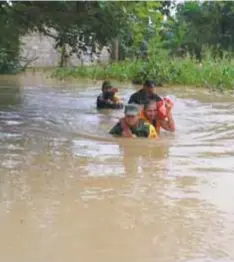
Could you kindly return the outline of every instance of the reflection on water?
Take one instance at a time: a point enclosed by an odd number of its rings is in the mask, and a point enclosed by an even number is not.
[[[232,160],[234,155],[234,105],[232,96],[215,95],[203,90],[183,90],[179,88],[159,89],[160,94],[169,94],[175,102],[174,113],[178,130],[175,135],[164,133],[159,141],[116,139],[109,136],[107,132],[122,114],[122,110],[97,112],[95,108],[95,100],[100,91],[101,83],[75,81],[71,82],[55,82],[39,74],[14,77],[6,77],[0,80],[0,229],[1,262],[84,261],[169,261],[201,262],[206,261],[234,261],[234,232],[233,179],[234,164]],[[130,86],[123,88],[119,91],[126,101],[134,89]]]
[[[18,79],[1,79],[0,94],[0,108],[1,110],[5,110],[9,108],[12,108],[19,107],[21,103],[21,95],[19,83],[17,80]]]

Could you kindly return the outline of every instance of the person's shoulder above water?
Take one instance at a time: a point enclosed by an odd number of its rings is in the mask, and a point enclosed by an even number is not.
[[[109,103],[101,98],[97,98],[97,109],[121,109],[123,108],[123,104],[121,103]]]
[[[142,105],[143,104],[149,99],[157,101],[159,101],[161,100],[160,96],[154,93],[154,89],[156,86],[154,82],[155,81],[150,80],[146,80],[142,88],[143,89],[141,89],[133,94],[131,96],[128,103],[134,103]]]
[[[162,98],[157,94],[153,93],[150,97],[150,100],[155,100],[157,102],[162,100]]]
[[[148,138],[158,138],[158,136],[157,132],[155,128],[152,124],[148,123],[147,122],[149,131]]]
[[[129,104],[133,103],[137,104],[141,104],[142,97],[146,96],[145,95],[144,91],[143,89],[139,89],[141,90],[137,91],[131,95],[128,102]]]
[[[139,123],[140,129],[144,130],[146,135],[145,136],[149,138],[157,138],[158,136],[155,128],[152,124],[147,121],[143,119],[139,119]]]
[[[155,86],[157,86],[155,82],[152,80],[146,80],[144,84],[144,88],[148,94],[147,99],[147,100],[151,100],[160,101],[163,99],[156,93],[155,94],[153,90],[157,87]]]
[[[109,133],[115,136],[129,137],[133,137],[135,131],[135,127],[132,131],[132,128],[136,126],[138,123],[138,116],[139,110],[138,105],[131,104],[127,104],[125,107],[124,112],[124,117],[120,119],[120,121],[111,129]]]
[[[109,134],[116,136],[121,136],[122,134],[122,130],[121,123],[119,122],[113,127],[112,128],[109,132]]]
[[[104,99],[102,92],[101,95],[100,93],[97,97],[97,101],[103,101]]]
[[[98,109],[102,109],[107,107],[107,105],[104,99],[103,94],[101,94],[99,95],[98,96],[96,101],[96,105]]]

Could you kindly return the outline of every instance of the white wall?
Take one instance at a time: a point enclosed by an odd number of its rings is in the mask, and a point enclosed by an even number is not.
[[[60,54],[59,52],[55,50],[54,45],[55,47],[55,41],[53,38],[38,34],[39,33],[32,33],[32,34],[22,37],[21,40],[23,44],[21,52],[21,56],[26,58],[29,59],[36,57],[38,57],[38,59],[32,62],[29,66],[32,67],[55,67],[59,65],[60,58]],[[101,62],[106,62],[109,58],[109,54],[106,48],[104,47],[101,53],[101,57],[100,58]],[[77,55],[73,55],[70,60],[69,66],[76,66],[81,65],[81,61],[75,56]],[[86,56],[87,57],[84,57],[85,64],[90,64],[90,58]]]

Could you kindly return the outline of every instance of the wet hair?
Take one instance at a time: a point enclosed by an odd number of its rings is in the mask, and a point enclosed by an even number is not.
[[[144,111],[148,109],[147,108],[151,105],[156,103],[156,101],[154,100],[148,100],[144,103],[143,108]]]
[[[144,83],[144,87],[153,88],[155,86],[155,82],[152,80],[146,80]]]
[[[108,81],[104,81],[102,85],[102,90],[109,88],[112,88],[112,86],[110,82]]]

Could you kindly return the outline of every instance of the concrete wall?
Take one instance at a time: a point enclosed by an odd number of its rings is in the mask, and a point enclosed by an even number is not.
[[[55,41],[53,38],[41,35],[37,33],[35,33],[28,35],[24,36],[21,40],[23,44],[22,50],[21,52],[21,56],[27,58],[27,59],[31,59],[38,56],[37,60],[34,61],[28,66],[33,67],[55,67],[59,65],[60,59],[61,54],[54,48],[55,46]],[[106,48],[102,49],[100,58],[101,62],[105,62],[109,60],[109,54]],[[81,65],[81,60],[78,59],[76,55],[73,55],[70,60],[69,63],[70,66],[77,66]],[[91,64],[91,58],[88,56],[84,56],[84,60],[85,64]],[[96,59],[94,56],[94,61],[96,61]]]

